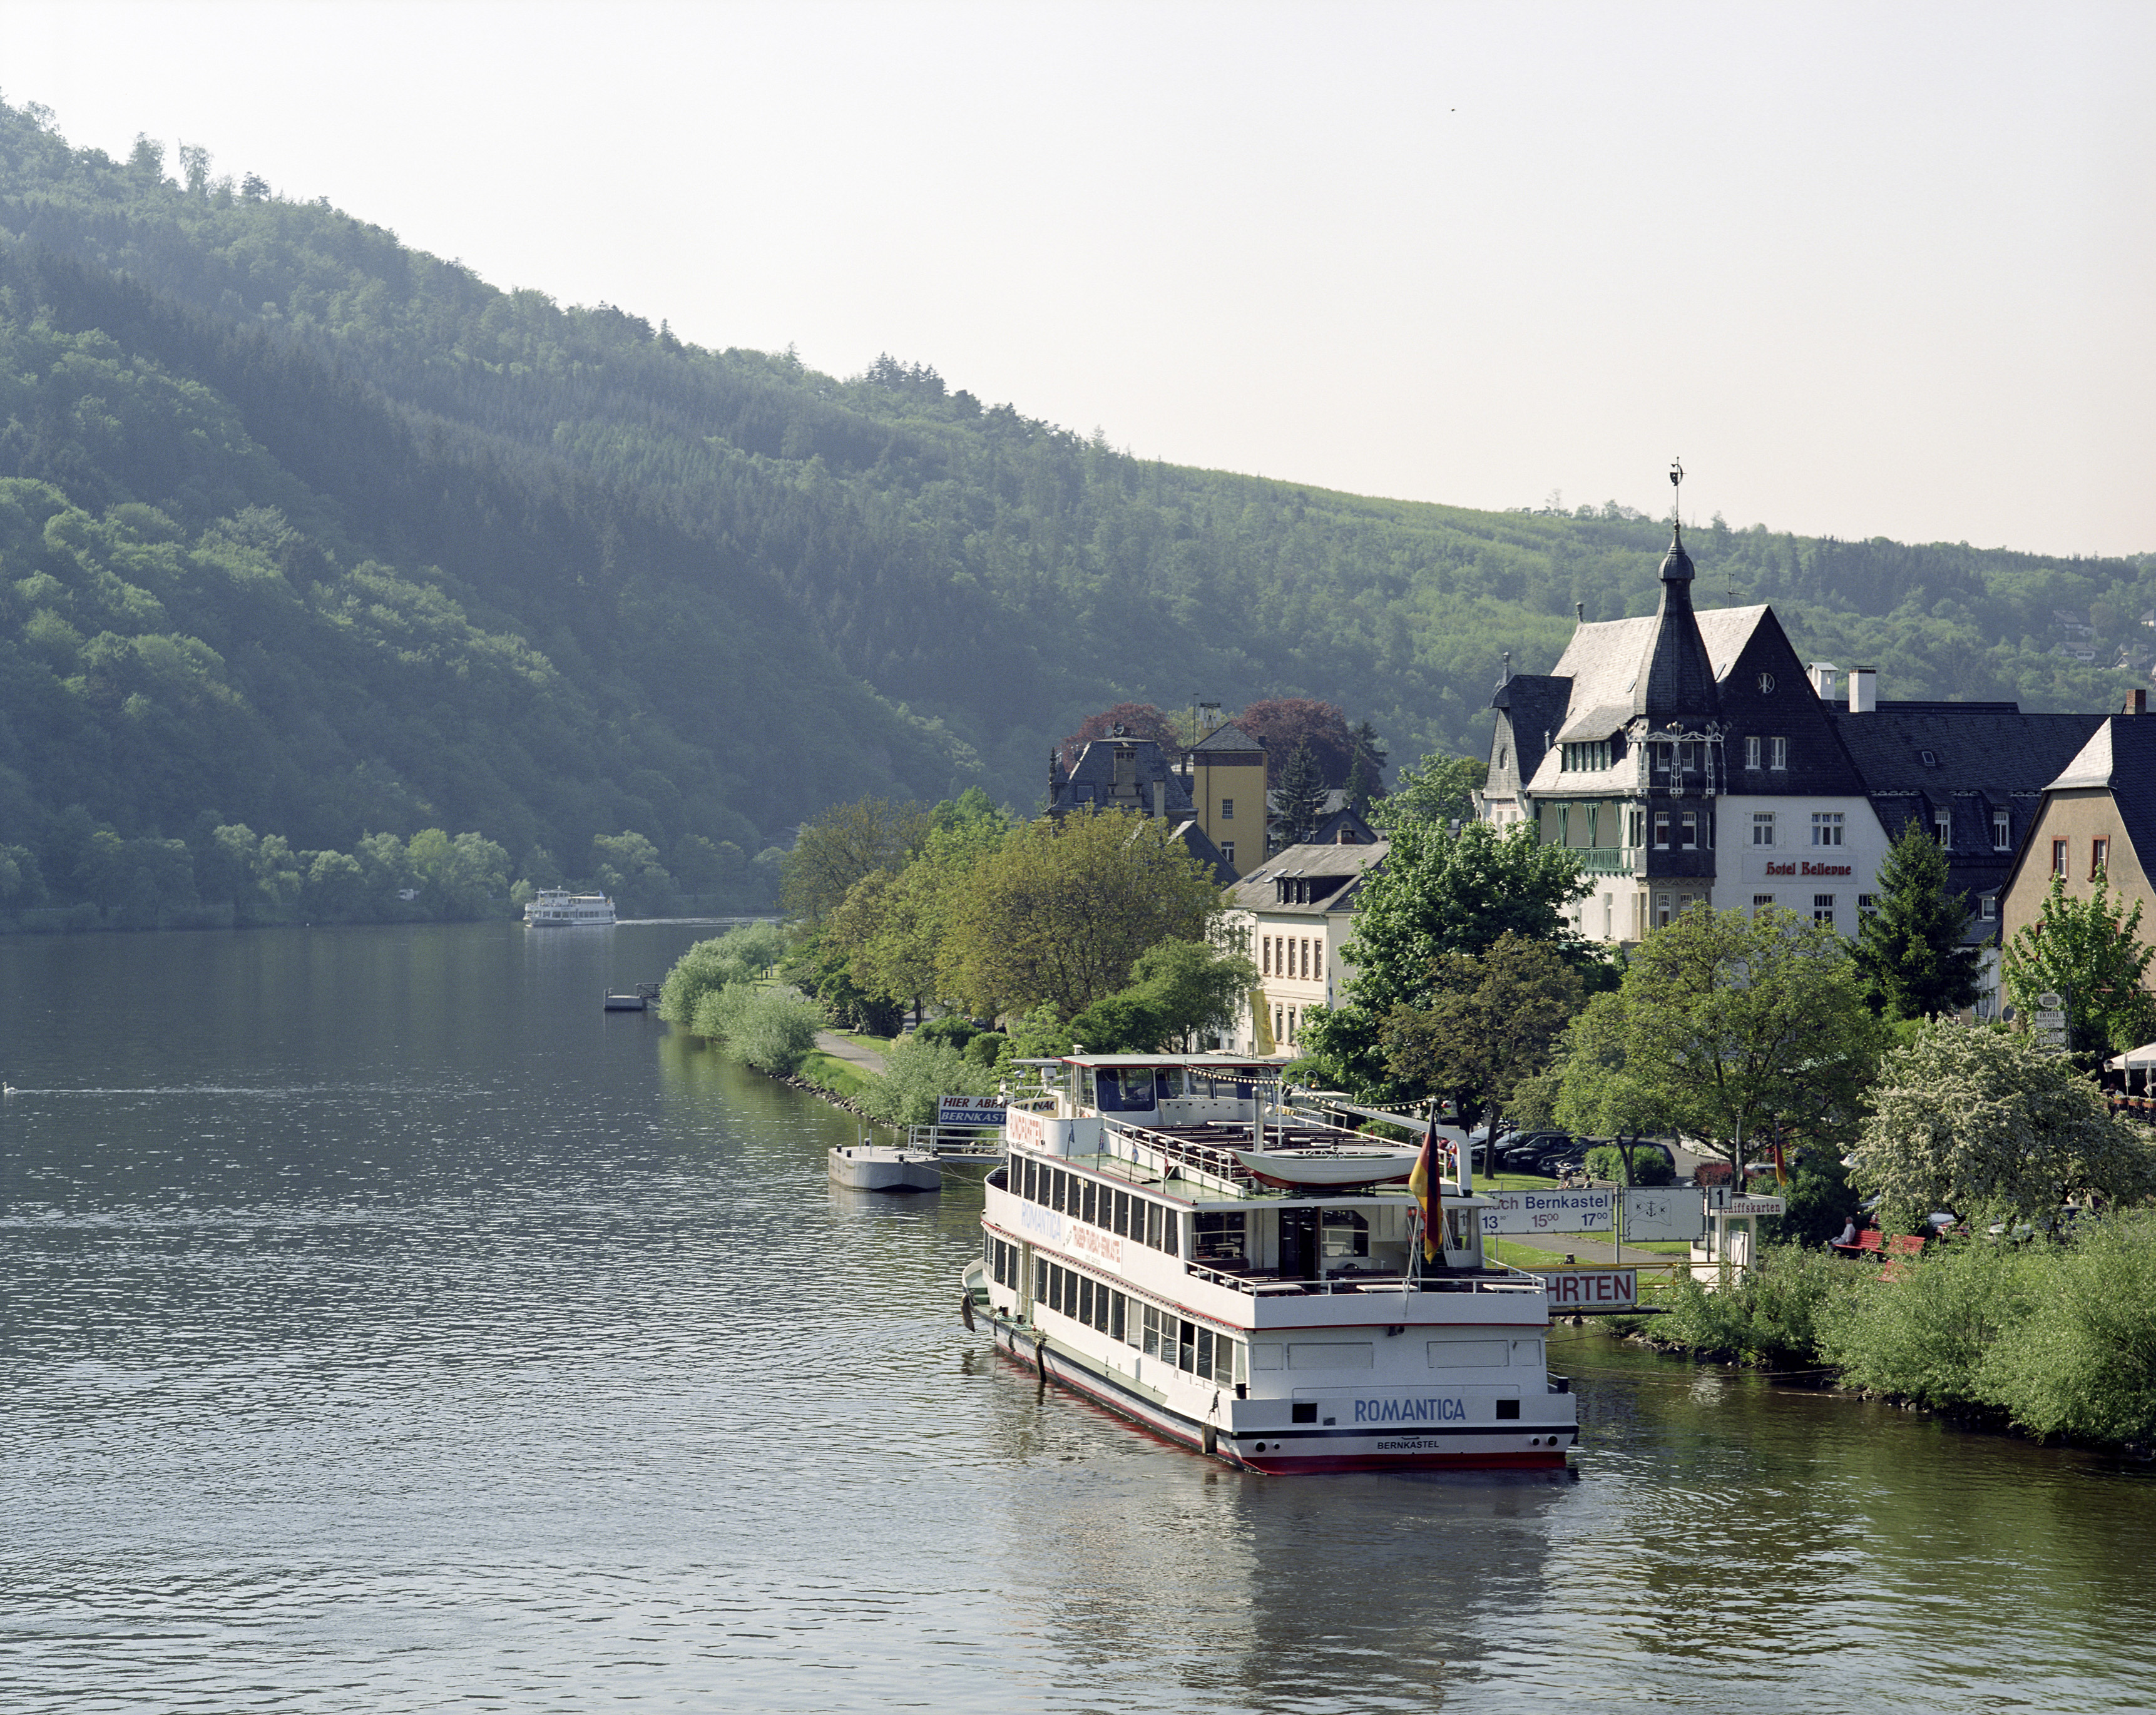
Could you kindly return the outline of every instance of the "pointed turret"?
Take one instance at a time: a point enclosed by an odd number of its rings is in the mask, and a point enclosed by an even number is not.
[[[1718,713],[1718,701],[1710,658],[1701,636],[1690,593],[1695,568],[1682,544],[1681,526],[1673,524],[1672,542],[1661,568],[1662,594],[1654,630],[1634,688],[1633,712],[1658,727],[1672,721],[1697,724],[1714,719]]]

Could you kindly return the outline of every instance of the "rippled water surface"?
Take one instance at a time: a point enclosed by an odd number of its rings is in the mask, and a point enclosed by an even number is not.
[[[1571,1477],[1244,1479],[1032,1384],[957,1325],[957,1270],[977,1247],[978,1184],[908,1200],[837,1192],[823,1159],[851,1121],[638,1017],[601,1013],[603,988],[658,975],[700,929],[652,924],[533,935],[510,925],[0,940],[0,1709],[1331,1711],[1670,1707],[1707,1711],[2146,1708],[2156,1682],[2156,1605],[2143,1564],[2156,1532],[2156,1482],[2144,1471],[1625,1353],[1590,1331],[1561,1330],[1554,1354],[1578,1379],[1584,1435]]]

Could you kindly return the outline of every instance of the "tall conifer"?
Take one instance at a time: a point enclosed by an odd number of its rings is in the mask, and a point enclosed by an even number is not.
[[[1981,949],[1962,940],[1970,915],[1965,894],[1948,894],[1948,855],[1936,838],[1912,820],[1895,842],[1879,873],[1877,909],[1862,923],[1854,950],[1855,962],[1874,1011],[1897,1018],[1923,1018],[1972,1006],[1978,996]]]

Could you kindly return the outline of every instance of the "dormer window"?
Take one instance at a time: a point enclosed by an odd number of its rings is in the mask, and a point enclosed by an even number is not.
[[[1992,822],[1994,849],[1998,852],[2007,852],[2012,849],[2010,811],[2000,809],[1993,812]]]
[[[1938,758],[1935,751],[1928,748],[1920,750],[1919,755],[1922,765],[1929,767],[1938,765]]]

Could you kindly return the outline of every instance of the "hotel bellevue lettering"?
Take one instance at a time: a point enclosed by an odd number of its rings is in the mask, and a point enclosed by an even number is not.
[[[1774,863],[1770,861],[1763,866],[1763,872],[1766,876],[1849,877],[1854,873],[1850,864],[1829,864],[1808,862]]]

